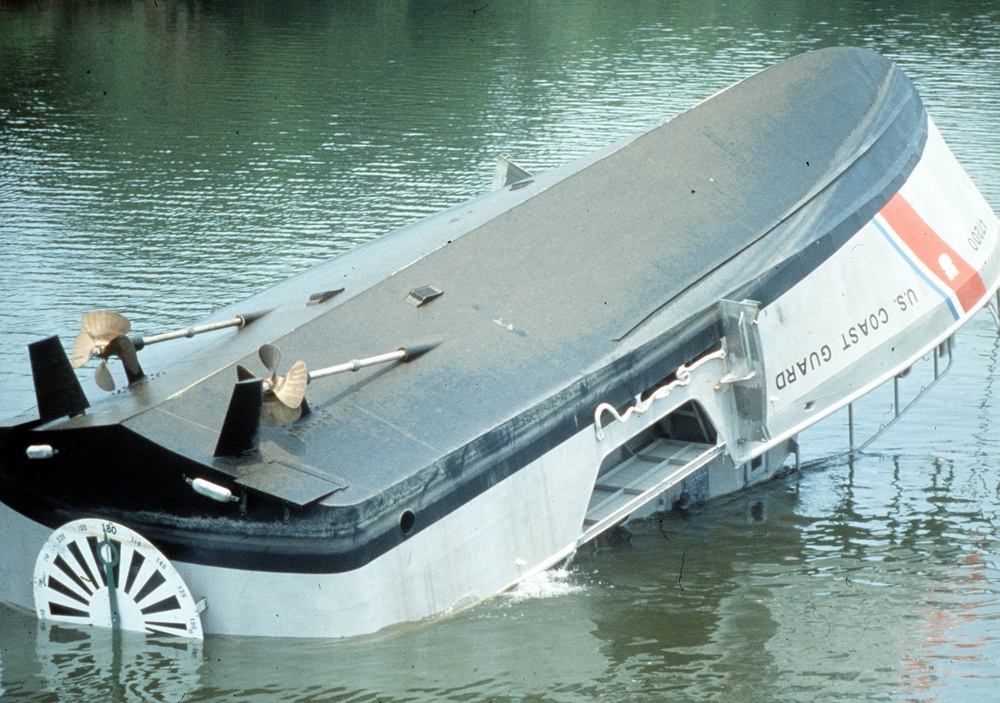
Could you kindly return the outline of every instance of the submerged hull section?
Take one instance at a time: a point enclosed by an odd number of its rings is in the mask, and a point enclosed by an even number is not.
[[[622,522],[722,495],[767,479],[780,469],[799,432],[904,370],[946,340],[995,294],[1000,278],[997,219],[947,149],[909,81],[892,64],[871,52],[840,48],[808,54],[759,74],[639,136],[548,174],[500,179],[500,190],[368,244],[219,313],[170,349],[156,336],[103,342],[92,328],[96,354],[123,360],[129,384],[102,400],[95,384],[76,394],[71,378],[53,385],[37,370],[40,418],[28,413],[0,429],[0,551],[9,567],[0,581],[0,599],[64,621],[160,628],[174,601],[184,605],[185,632],[330,637],[365,633],[475,603],[567,558],[581,545]],[[74,550],[50,536],[66,522],[97,517]],[[100,603],[100,617],[81,615],[91,603]],[[53,566],[36,579],[36,562]]]

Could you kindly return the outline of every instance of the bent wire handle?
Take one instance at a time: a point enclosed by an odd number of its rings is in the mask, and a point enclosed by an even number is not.
[[[689,385],[691,381],[691,372],[708,362],[717,359],[721,360],[726,358],[726,353],[724,349],[720,349],[697,360],[690,365],[680,365],[675,373],[676,379],[669,383],[656,389],[649,397],[641,401],[636,397],[636,404],[628,408],[625,412],[620,414],[615,407],[605,402],[600,403],[595,409],[594,418],[596,439],[602,442],[605,436],[601,422],[602,415],[606,412],[611,413],[618,422],[625,423],[634,414],[643,414],[648,411],[654,402],[668,397],[675,388]]]

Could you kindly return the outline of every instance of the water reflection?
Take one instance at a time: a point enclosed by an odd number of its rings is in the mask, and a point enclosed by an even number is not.
[[[966,699],[973,700],[975,690],[981,695],[993,694],[998,674],[988,673],[993,667],[991,648],[995,647],[997,639],[991,626],[997,619],[996,591],[989,585],[992,536],[980,535],[982,552],[969,554],[961,558],[958,563],[943,573],[941,581],[934,584],[917,610],[918,621],[905,658],[898,688],[909,695],[935,694],[951,680],[963,680]]]
[[[843,700],[879,692],[926,693],[929,685],[949,685],[989,665],[976,649],[995,647],[996,590],[988,581],[995,572],[995,540],[975,524],[986,516],[963,513],[963,501],[949,501],[946,485],[957,469],[935,459],[881,459],[864,457],[853,471],[848,463],[811,469],[804,475],[713,507],[713,511],[659,524],[658,529],[634,539],[631,548],[595,555],[587,565],[615,587],[600,594],[614,603],[593,616],[615,669],[649,680],[644,689],[699,699],[780,700]],[[919,501],[886,510],[884,488],[913,497],[930,492],[939,508],[930,516]],[[917,676],[946,661],[956,675]],[[891,484],[893,474],[907,476],[904,483]],[[830,500],[803,500],[806,495]]]
[[[164,642],[124,635],[116,644],[108,631],[81,631],[59,627],[17,628],[22,637],[9,643],[22,651],[34,651],[36,671],[16,673],[20,696],[44,698],[47,691],[78,700],[369,700],[445,700],[490,697],[501,700],[533,695],[556,685],[578,693],[591,675],[608,667],[592,634],[593,624],[566,606],[566,602],[537,593],[530,600],[541,607],[523,608],[524,597],[516,597],[430,625],[407,626],[376,636],[346,641],[280,640],[209,637],[204,643]],[[547,655],[540,645],[556,630],[562,638],[558,656]],[[0,610],[1,626],[27,617]]]
[[[3,643],[0,658],[0,692],[5,700],[52,700],[55,694],[59,700],[100,701],[181,701],[199,687],[199,671],[203,660],[200,643],[176,640],[160,641],[127,632],[115,637],[107,630],[79,630],[37,623],[31,616],[4,609],[0,614],[0,622],[3,626]]]
[[[202,655],[200,643],[179,640],[159,641],[131,633],[112,634],[110,630],[92,629],[84,631],[39,623],[35,646],[41,681],[44,688],[68,699],[83,700],[110,700],[176,701],[183,700],[198,686]]]

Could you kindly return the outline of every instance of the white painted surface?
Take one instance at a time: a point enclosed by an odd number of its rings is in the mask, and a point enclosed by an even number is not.
[[[927,146],[917,166],[899,192],[943,243],[941,254],[932,256],[929,266],[881,214],[862,228],[851,241],[782,297],[761,311],[758,321],[767,373],[768,427],[773,438],[793,435],[908,367],[964,324],[990,297],[1000,283],[1000,258],[997,247],[999,222],[948,149],[931,122]],[[967,263],[981,275],[986,293],[966,310],[952,289],[953,256]]]

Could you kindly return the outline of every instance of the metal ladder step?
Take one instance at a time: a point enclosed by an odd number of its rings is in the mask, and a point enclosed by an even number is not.
[[[659,439],[601,476],[595,486],[584,522],[583,531],[578,540],[578,547],[626,518],[634,511],[650,502],[710,462],[723,451],[723,446],[666,439]]]

